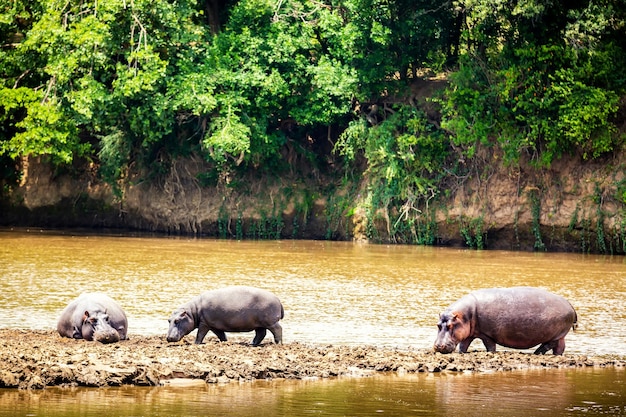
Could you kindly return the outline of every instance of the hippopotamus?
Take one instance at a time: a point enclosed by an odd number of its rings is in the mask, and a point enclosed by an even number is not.
[[[258,346],[266,336],[266,331],[270,330],[274,336],[275,343],[282,343],[282,328],[279,322],[284,316],[284,309],[278,297],[271,292],[258,288],[243,286],[234,286],[203,292],[173,312],[169,320],[169,329],[167,335],[167,342],[177,342],[196,328],[198,329],[195,344],[201,344],[209,331],[213,332],[222,342],[227,340],[225,332],[246,332],[254,330],[256,334],[252,342],[252,346]]]
[[[550,350],[556,355],[562,355],[565,349],[565,337],[571,328],[574,329],[577,321],[577,314],[569,302],[563,297],[538,288],[524,287],[514,287],[512,288],[494,288],[477,290],[459,299],[440,314],[437,337],[434,344],[434,350],[443,353],[452,353],[458,344],[460,353],[466,353],[471,342],[476,338],[481,338],[488,352],[495,352],[496,344],[514,349],[527,349],[539,345],[534,354],[543,354]]]
[[[126,314],[117,302],[105,294],[101,293],[84,293],[68,304],[61,314],[57,324],[57,330],[61,336],[90,341],[95,340],[104,343],[112,343],[127,339],[127,330],[128,326]]]

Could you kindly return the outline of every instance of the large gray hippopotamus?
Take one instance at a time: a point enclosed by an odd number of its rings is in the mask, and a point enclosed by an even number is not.
[[[564,339],[571,328],[575,328],[577,314],[569,302],[564,298],[541,289],[528,287],[515,287],[511,288],[494,288],[475,291],[458,300],[441,313],[438,325],[438,333],[434,346],[435,352],[450,353],[459,345],[459,351],[464,354],[475,337],[481,339],[489,352],[494,352],[497,344],[510,348],[526,349],[539,345],[534,354],[543,354],[550,350],[556,355],[563,354],[565,347]]]
[[[105,294],[101,293],[84,293],[68,304],[61,314],[57,324],[57,330],[61,336],[78,339],[84,339],[90,341],[95,340],[104,343],[112,343],[127,339],[127,331],[128,327],[126,314],[117,302]]]
[[[167,335],[167,342],[177,342],[196,328],[198,329],[195,344],[201,344],[209,330],[216,334],[220,341],[227,341],[225,332],[246,332],[254,330],[256,334],[252,342],[252,346],[258,346],[266,336],[266,329],[273,333],[276,344],[282,342],[282,328],[279,322],[284,316],[284,309],[279,299],[271,292],[258,288],[242,286],[233,286],[204,292],[174,311],[169,320],[169,329]]]

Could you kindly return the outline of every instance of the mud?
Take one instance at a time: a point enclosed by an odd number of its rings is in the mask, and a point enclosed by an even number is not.
[[[231,337],[232,341],[221,343],[216,340],[208,340],[204,345],[194,345],[191,335],[177,343],[167,343],[162,336],[143,336],[129,335],[130,339],[112,344],[104,344],[60,337],[55,331],[38,331],[0,328],[0,388],[40,389],[50,386],[106,386],[133,385],[152,386],[177,383],[183,381],[202,380],[208,383],[223,383],[261,379],[304,379],[348,376],[361,377],[380,372],[414,373],[421,372],[477,372],[543,368],[626,366],[626,359],[615,357],[593,357],[577,355],[535,355],[519,352],[504,352],[488,353],[480,350],[462,355],[457,353],[445,355],[426,350],[405,350],[367,346],[319,345],[296,343],[278,345],[268,342],[253,348],[242,337]]]

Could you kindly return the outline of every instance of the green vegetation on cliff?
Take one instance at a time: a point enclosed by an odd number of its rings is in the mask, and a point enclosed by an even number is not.
[[[389,236],[393,241],[433,244],[435,239],[434,221],[428,207],[449,190],[448,184],[464,177],[481,162],[478,149],[488,149],[505,164],[514,165],[524,159],[540,169],[571,153],[588,160],[622,149],[626,82],[626,4],[625,0],[539,1],[286,0],[109,0],[105,1],[11,0],[0,6],[0,170],[5,191],[18,183],[21,157],[42,155],[62,167],[79,157],[94,161],[102,178],[120,194],[133,174],[152,179],[169,171],[177,157],[202,157],[207,171],[197,175],[203,184],[237,184],[232,179],[253,171],[277,177],[306,165],[317,172],[330,170],[352,182],[362,179],[354,174],[365,172],[365,206],[370,223],[365,234],[377,240],[377,220],[383,219]],[[481,218],[469,220],[465,236],[471,246],[483,247]],[[426,79],[443,87],[416,93]]]

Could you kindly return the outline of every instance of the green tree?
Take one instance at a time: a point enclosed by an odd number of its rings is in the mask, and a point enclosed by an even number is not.
[[[617,33],[624,33],[624,20],[610,7],[605,9],[595,24],[590,23],[591,12],[600,10],[590,2],[577,2],[566,5],[560,2],[506,2],[493,6],[490,2],[474,1],[463,3],[467,14],[473,17],[466,36],[470,47],[462,58],[460,70],[451,76],[451,83],[443,108],[443,127],[451,133],[456,144],[464,147],[470,157],[477,143],[500,146],[508,162],[516,162],[523,153],[527,153],[546,166],[566,152],[579,152],[586,158],[596,157],[613,149],[621,143],[614,122],[625,85],[622,77],[616,74],[623,73],[623,48],[614,41]],[[585,42],[592,34],[595,41],[606,35],[609,43]],[[607,50],[619,58],[612,61],[608,59]]]
[[[0,155],[4,167],[20,156],[45,155],[61,165],[80,155],[98,162],[104,179],[114,185],[129,178],[130,168],[149,176],[165,172],[173,158],[194,153],[207,159],[217,173],[259,168],[276,174],[287,162],[282,157],[286,149],[298,151],[308,163],[321,164],[333,141],[348,163],[365,158],[371,183],[382,190],[381,206],[418,208],[439,190],[450,140],[470,157],[478,144],[497,147],[511,163],[527,153],[545,165],[566,152],[577,152],[591,159],[622,145],[615,123],[620,99],[626,90],[625,0],[559,2],[462,0],[448,2],[396,0],[182,0],[174,3],[164,0],[117,0],[75,3],[57,0],[13,0],[0,8]],[[441,103],[441,118],[425,113],[403,95],[411,83],[424,74],[448,72],[450,85]]]

